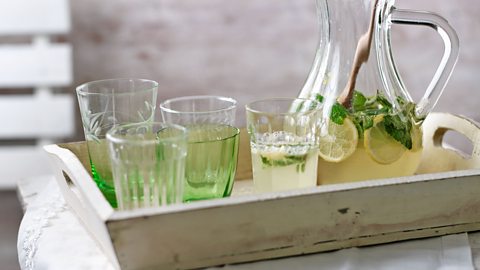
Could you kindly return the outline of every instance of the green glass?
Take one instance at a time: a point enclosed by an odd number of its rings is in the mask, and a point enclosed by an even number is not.
[[[238,155],[239,137],[239,129],[228,125],[214,124],[203,124],[197,125],[187,126],[188,132],[188,141],[185,177],[186,179],[184,189],[184,201],[190,201],[225,197],[230,196],[232,190],[236,168]]]
[[[99,188],[102,192],[104,196],[111,205],[116,208],[117,204],[114,185],[113,184],[112,172],[107,149],[108,146],[105,138],[95,141],[97,140],[87,140],[87,144],[92,175],[93,179]]]
[[[164,122],[176,124],[186,127],[188,131],[188,139],[186,163],[186,170],[184,192],[184,201],[191,201],[225,197],[230,196],[233,187],[237,161],[239,138],[239,129],[234,127],[236,106],[237,102],[232,98],[217,96],[187,96],[166,100],[160,104],[160,108]]]
[[[90,161],[92,177],[103,194],[112,207],[116,208],[117,204],[110,162],[107,150],[107,144],[105,138],[107,132],[114,126],[135,123],[145,123],[153,121],[156,105],[158,87],[158,83],[150,80],[136,79],[109,79],[90,82],[78,86],[76,90],[85,137],[87,144]]]

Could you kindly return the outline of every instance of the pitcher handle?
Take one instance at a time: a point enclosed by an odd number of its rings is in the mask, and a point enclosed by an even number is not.
[[[458,59],[459,51],[459,40],[455,31],[444,18],[436,14],[424,11],[404,10],[398,9],[391,7],[390,11],[383,22],[383,30],[383,43],[387,52],[386,57],[390,65],[390,70],[396,73],[395,65],[393,65],[393,57],[391,53],[390,42],[390,24],[396,24],[419,25],[430,27],[437,31],[444,43],[444,52],[440,63],[425,93],[421,99],[417,104],[416,113],[418,117],[423,118],[430,112],[437,102],[443,91],[450,77]],[[399,87],[404,88],[401,82],[397,82]]]

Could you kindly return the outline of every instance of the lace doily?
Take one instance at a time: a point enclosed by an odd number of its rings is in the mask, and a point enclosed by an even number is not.
[[[30,225],[24,229],[24,237],[22,247],[24,254],[24,264],[22,269],[31,270],[35,269],[35,262],[34,258],[38,247],[37,243],[41,236],[44,229],[50,225],[50,221],[67,208],[66,204],[61,194],[57,185],[51,183],[46,186],[46,189],[53,192],[46,192],[49,196],[44,196],[38,199],[36,202],[37,207],[32,207],[28,209],[31,219]],[[51,189],[56,189],[55,191]]]

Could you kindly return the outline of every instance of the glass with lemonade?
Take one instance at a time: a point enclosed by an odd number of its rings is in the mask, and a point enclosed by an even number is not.
[[[318,153],[319,149],[318,134],[318,125],[320,121],[320,109],[321,105],[318,101],[292,98],[275,98],[252,102],[246,106],[247,116],[247,128],[250,138],[254,187],[256,192],[279,191],[316,186]],[[291,109],[295,108],[302,108],[297,111]]]

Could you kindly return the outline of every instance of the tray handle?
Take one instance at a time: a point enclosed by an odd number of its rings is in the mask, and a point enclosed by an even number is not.
[[[113,264],[119,269],[117,260],[106,225],[109,217],[113,214],[114,210],[103,197],[79,159],[75,156],[73,152],[57,145],[48,145],[43,148],[50,156],[54,169],[56,180],[65,199],[72,210],[76,213],[78,218],[84,225]]]
[[[480,168],[480,124],[462,116],[445,113],[430,113],[423,124],[423,146],[422,161],[416,173],[423,173],[440,172]],[[471,155],[466,154],[443,143],[444,137],[447,131],[454,131],[466,137],[473,144],[473,150]]]

